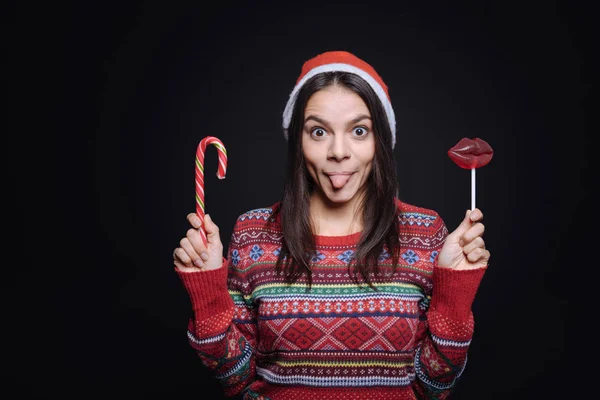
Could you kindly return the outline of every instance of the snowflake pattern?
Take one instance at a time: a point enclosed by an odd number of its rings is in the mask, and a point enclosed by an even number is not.
[[[342,261],[346,263],[348,263],[352,260],[354,255],[354,251],[350,250],[347,250],[339,255],[337,258]]]
[[[258,245],[254,245],[251,249],[250,254],[250,258],[251,258],[255,261],[256,261],[264,254],[264,250],[259,246]]]
[[[234,249],[231,253],[231,261],[234,266],[237,266],[240,260],[239,253],[240,252],[236,249]]]
[[[422,334],[417,321],[430,308],[432,276],[429,263],[434,262],[439,256],[438,244],[442,233],[434,229],[425,230],[427,218],[415,218],[406,224],[420,225],[419,235],[400,238],[401,250],[392,255],[392,248],[382,247],[376,259],[387,266],[381,272],[382,279],[390,271],[390,282],[399,282],[401,286],[384,286],[382,293],[354,292],[351,272],[346,269],[357,259],[356,246],[350,243],[332,243],[302,255],[314,266],[313,275],[319,286],[319,296],[308,297],[301,294],[301,286],[307,282],[305,273],[292,290],[282,285],[284,272],[274,269],[274,262],[283,254],[283,239],[276,225],[266,225],[261,222],[268,214],[265,210],[260,209],[245,216],[229,253],[229,261],[236,273],[230,279],[241,292],[235,295],[236,305],[234,319],[243,322],[264,317],[264,330],[259,332],[270,350],[276,348],[280,342],[284,346],[312,350],[317,339],[320,347],[329,351],[352,349],[358,351],[379,352],[400,349],[416,351],[415,363],[391,368],[375,365],[366,367],[340,364],[321,368],[309,364],[290,367],[288,375],[277,370],[277,365],[270,371],[285,384],[287,377],[294,376],[297,381],[309,383],[315,379],[327,379],[338,387],[356,378],[381,376],[403,386],[410,383],[406,375],[415,374],[445,386],[460,373],[468,346],[466,334],[455,337],[452,333],[454,326],[463,327],[456,321],[443,320],[443,316],[436,320],[441,333],[448,333],[434,339],[452,354],[449,360],[438,356],[436,344],[430,341],[415,348],[414,338]],[[216,369],[224,362],[214,353],[203,353],[204,348],[214,349],[216,339],[224,346],[217,355],[226,355],[235,365],[228,371],[237,371],[227,376],[221,375],[226,385],[235,386],[247,376],[248,346],[239,334],[228,332],[210,334],[212,327],[201,325],[203,336],[196,337],[194,330],[187,333],[195,342],[202,345],[200,352],[207,364]],[[254,301],[244,295],[257,299],[259,291],[263,298],[270,297],[258,307],[253,307]],[[296,324],[280,324],[280,318],[303,322]],[[253,394],[249,389],[248,395],[255,400],[268,398]],[[219,317],[207,310],[206,319]],[[401,262],[390,263],[399,253]],[[366,386],[372,386],[372,380],[365,381]],[[321,335],[326,335],[327,341],[321,341]],[[443,389],[433,391],[443,393]]]
[[[325,255],[320,252],[316,251],[318,252],[312,256],[311,261],[312,263],[316,263],[324,259],[325,257]]]
[[[387,250],[383,250],[383,251],[378,258],[378,261],[381,262],[389,258],[390,258],[390,254]]]
[[[409,250],[402,254],[402,258],[410,265],[412,265],[420,259],[416,253],[412,250]]]
[[[433,251],[430,256],[430,260],[428,261],[433,262],[434,262],[435,259],[438,254],[438,251]]]

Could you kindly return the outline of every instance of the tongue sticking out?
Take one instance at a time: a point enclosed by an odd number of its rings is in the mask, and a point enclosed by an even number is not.
[[[329,175],[332,185],[335,189],[339,189],[341,188],[347,183],[351,176],[350,174],[341,174],[339,175]]]

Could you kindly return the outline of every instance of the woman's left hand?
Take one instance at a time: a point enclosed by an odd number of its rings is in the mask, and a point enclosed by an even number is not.
[[[483,213],[477,207],[473,210],[467,210],[464,220],[461,223],[453,232],[448,235],[438,257],[437,267],[459,270],[475,269],[487,266],[490,257],[490,253],[485,247],[485,243],[482,237],[485,229],[484,225],[480,222],[483,218]]]

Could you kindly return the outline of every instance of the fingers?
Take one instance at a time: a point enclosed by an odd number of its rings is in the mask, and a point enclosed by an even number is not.
[[[191,259],[187,254],[183,248],[179,247],[180,248],[176,248],[173,254],[174,260],[175,265],[179,267],[191,268],[194,267],[193,261]]]
[[[178,248],[173,252],[174,261],[174,265],[180,270],[184,272],[191,272],[198,271],[202,269],[194,264],[183,248]]]
[[[463,219],[459,225],[454,232],[457,233],[461,234],[467,230],[471,225],[470,215],[472,211],[471,210],[467,210]]]
[[[186,217],[192,228],[188,229],[185,237],[180,240],[180,247],[175,250],[174,254],[174,262],[176,266],[181,269],[198,268],[204,268],[208,266],[205,263],[210,257],[206,246],[201,236],[200,229],[204,229],[208,239],[208,243],[213,249],[213,244],[220,244],[219,229],[208,214],[204,218],[204,227],[201,220],[196,213],[189,213]],[[219,245],[214,247],[218,249]]]
[[[202,223],[200,219],[196,213],[190,213],[187,215],[187,219],[194,228],[199,229],[202,224]]]
[[[470,262],[487,262],[490,257],[490,252],[486,249],[484,240],[482,237],[485,231],[485,227],[483,223],[479,222],[483,219],[483,213],[478,209],[476,208],[466,215],[472,225],[462,235],[460,241],[463,247],[463,251],[465,255]]]
[[[174,264],[179,268],[183,270],[203,268],[205,267],[204,261],[208,261],[209,257],[206,251],[198,251],[187,236],[180,241],[180,247],[176,249],[173,254],[174,260]],[[198,232],[195,230],[195,234],[199,236]]]
[[[476,237],[481,237],[485,231],[485,227],[482,223],[478,222],[473,225],[465,232],[463,234],[461,238],[464,246],[465,245],[466,245],[473,241]]]
[[[449,235],[456,240],[462,239],[464,234],[472,227],[474,222],[480,221],[483,217],[483,213],[478,208],[474,208],[476,209],[470,210],[471,209],[466,210],[465,215],[459,226]]]
[[[490,252],[487,250],[479,247],[466,254],[466,256],[469,261],[473,263],[480,262],[487,262],[488,259],[489,261],[490,256]]]
[[[180,245],[186,254],[193,264],[200,268],[204,266],[203,260],[204,261],[208,259],[207,252],[199,232],[195,229],[189,229],[185,238],[180,241]]]
[[[181,239],[179,248],[174,251],[174,264],[179,267],[182,265],[187,268],[195,267],[200,268],[204,268],[204,261],[208,260],[208,256],[206,247],[203,242],[199,229],[201,229],[201,219],[194,213],[187,214],[187,220],[189,221],[193,228],[188,229],[185,237]]]
[[[478,222],[465,232],[460,239],[459,243],[463,248],[464,253],[466,254],[472,251],[477,248],[481,248],[485,249],[485,243],[482,237],[485,230],[485,226],[481,223]]]
[[[485,227],[483,223],[479,222],[483,219],[483,213],[477,208],[476,208],[466,214],[465,220],[467,220],[470,227],[464,231],[461,237],[460,242],[463,247],[463,252],[469,261],[476,262],[482,259],[489,258],[489,251],[486,250],[485,246],[485,242],[482,237],[485,231]]]
[[[482,235],[485,229],[484,225],[478,221],[482,220],[484,214],[478,209],[476,208],[472,210],[467,210],[464,218],[454,232],[451,233],[451,236],[460,243],[461,247],[465,245],[472,241],[476,237]]]
[[[485,249],[485,244],[483,238],[479,237],[476,237],[475,239],[463,246],[463,253],[468,254],[478,248]]]
[[[203,223],[196,213],[191,213],[186,217],[190,223],[195,229],[188,230],[187,235],[193,245],[194,248],[199,255],[202,255],[203,252],[206,252],[206,247],[203,242],[199,231],[202,227]],[[206,224],[206,216],[205,218],[204,224]]]
[[[214,243],[218,241],[220,242],[219,232],[219,228],[213,221],[210,215],[206,214],[204,217],[204,229],[209,243]],[[202,225],[202,222],[198,216],[194,213],[190,213],[187,217],[188,220],[193,227],[197,229],[200,229]]]
[[[480,209],[476,208],[471,211],[467,213],[468,219],[473,222],[481,221],[483,218],[483,214]]]

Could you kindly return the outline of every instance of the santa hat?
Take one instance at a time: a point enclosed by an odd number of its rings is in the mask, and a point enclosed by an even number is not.
[[[288,136],[288,131],[294,106],[299,91],[308,80],[317,74],[323,72],[340,71],[353,73],[364,79],[372,88],[381,102],[386,113],[392,136],[392,149],[395,145],[395,136],[396,126],[395,115],[392,106],[387,86],[377,72],[369,64],[350,53],[345,51],[330,51],[318,55],[304,63],[301,72],[291,93],[283,113],[283,123],[284,135],[287,140]]]

